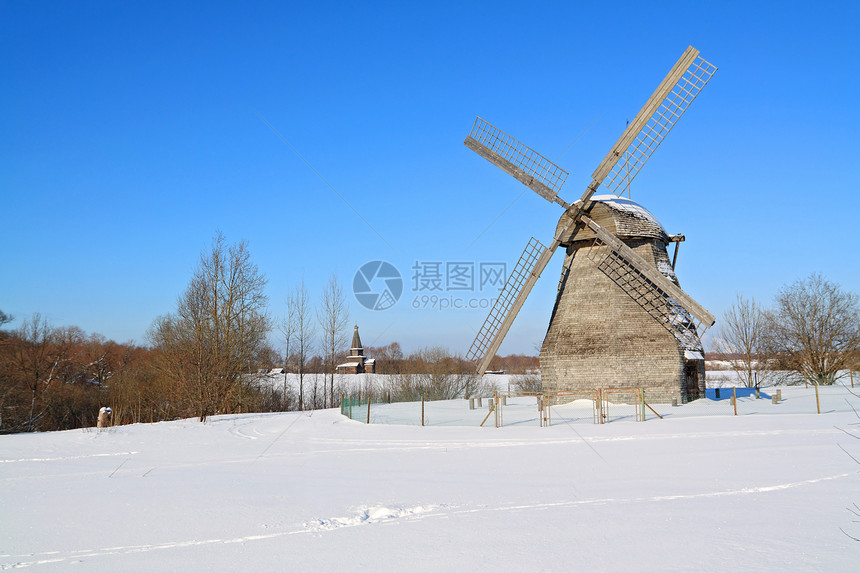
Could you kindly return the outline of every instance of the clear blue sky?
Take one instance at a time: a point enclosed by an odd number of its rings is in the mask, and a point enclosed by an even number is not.
[[[561,210],[530,191],[461,144],[478,114],[555,160],[571,173],[561,195],[570,202],[581,194],[593,170],[686,46],[692,44],[720,69],[633,184],[633,197],[656,215],[669,232],[687,235],[677,262],[682,287],[718,317],[740,292],[768,304],[780,286],[818,271],[855,293],[860,291],[858,263],[858,78],[860,10],[856,2],[667,2],[585,2],[281,3],[5,2],[0,6],[0,309],[21,319],[39,311],[55,326],[72,325],[118,340],[142,341],[154,317],[172,311],[200,256],[219,228],[231,242],[247,238],[254,261],[267,276],[271,315],[281,317],[290,288],[303,279],[316,299],[331,272],[342,280],[365,345],[398,341],[407,349],[440,344],[465,353],[486,310],[415,310],[412,272],[414,262],[506,262],[511,268],[531,235],[548,243]],[[501,352],[533,352],[546,330],[562,260],[558,252],[517,320]],[[403,298],[385,312],[363,309],[352,296],[352,278],[363,262],[389,260],[405,276]],[[369,223],[365,223],[260,118],[270,123]]]

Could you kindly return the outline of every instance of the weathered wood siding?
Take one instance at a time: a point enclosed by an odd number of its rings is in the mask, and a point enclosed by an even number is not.
[[[582,392],[582,397],[590,397],[595,387],[645,387],[646,399],[661,403],[676,398],[681,402],[697,397],[688,391],[684,348],[673,335],[659,324],[622,290],[588,260],[586,250],[591,249],[592,240],[574,242],[567,251],[554,310],[541,351],[540,361],[544,391]],[[636,252],[657,268],[672,267],[662,238],[624,240]],[[700,390],[704,393],[704,365],[703,360],[698,373]]]

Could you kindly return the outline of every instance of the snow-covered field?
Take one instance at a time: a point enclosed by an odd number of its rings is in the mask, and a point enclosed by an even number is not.
[[[803,387],[782,388],[784,402],[750,415],[688,416],[697,403],[669,409],[669,416],[640,423],[623,419],[608,424],[574,423],[576,405],[555,407],[552,428],[527,422],[502,427],[400,425],[393,409],[387,422],[368,425],[343,418],[337,411],[219,416],[204,424],[191,420],[87,430],[0,436],[0,567],[58,571],[323,570],[413,571],[686,571],[771,570],[858,571],[860,547],[860,522],[848,509],[860,502],[860,462],[860,417],[860,399],[845,391],[819,414],[809,413]],[[453,412],[469,412],[466,400],[437,405]],[[415,406],[396,405],[412,417]]]

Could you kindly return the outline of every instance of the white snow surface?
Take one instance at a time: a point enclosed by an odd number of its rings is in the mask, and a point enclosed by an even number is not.
[[[0,436],[0,568],[42,571],[313,571],[770,571],[856,571],[860,552],[860,525],[848,509],[860,501],[860,457],[859,399],[848,392],[833,394],[817,416],[809,406],[809,388],[786,387],[781,405],[759,399],[756,414],[733,416],[727,402],[717,404],[726,411],[708,416],[683,415],[708,406],[703,399],[677,408],[655,404],[664,419],[649,415],[645,423],[623,418],[601,426],[576,417],[577,403],[553,409],[553,427],[541,428],[528,420],[501,428],[445,425],[441,411],[469,411],[465,399],[441,403],[434,425],[365,424],[345,419],[336,411],[216,416],[204,424],[190,420],[60,432]],[[394,405],[413,417],[415,404]]]

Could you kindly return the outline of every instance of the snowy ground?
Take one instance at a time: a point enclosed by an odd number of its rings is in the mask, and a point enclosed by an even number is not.
[[[527,421],[502,428],[446,425],[398,426],[395,411],[387,423],[365,424],[343,418],[337,411],[219,416],[204,424],[189,420],[95,430],[0,436],[0,568],[62,571],[249,570],[487,571],[768,570],[857,571],[860,544],[846,536],[860,537],[860,519],[848,511],[860,499],[860,457],[860,420],[850,406],[860,410],[860,400],[845,391],[818,415],[806,412],[808,397],[801,388],[782,388],[784,400],[752,415],[689,416],[696,404],[667,409],[670,415],[640,423],[623,418],[608,424],[574,423],[576,405],[555,408],[552,428],[541,428]],[[438,404],[452,411],[469,411],[466,401]]]

